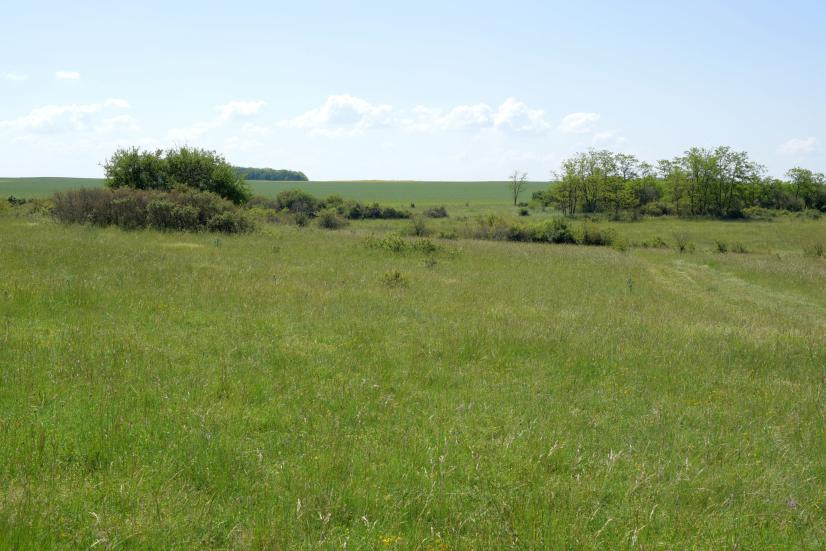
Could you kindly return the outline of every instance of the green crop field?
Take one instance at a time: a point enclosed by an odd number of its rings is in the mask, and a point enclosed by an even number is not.
[[[406,206],[411,202],[425,205],[470,203],[482,206],[508,203],[509,194],[506,182],[463,182],[411,181],[321,181],[300,182],[250,181],[249,185],[255,194],[271,197],[284,190],[299,188],[320,197],[336,194],[348,199]],[[44,197],[60,191],[82,187],[97,187],[102,185],[101,179],[62,178],[0,178],[0,197],[14,196],[19,197]],[[533,191],[547,189],[547,182],[530,182],[522,196],[527,199]]]
[[[826,540],[826,259],[803,251],[826,240],[826,221],[727,222],[663,219],[612,225],[629,242],[664,239],[668,248],[615,248],[438,239],[436,253],[399,252],[366,246],[368,235],[410,223],[362,221],[337,231],[269,224],[250,235],[233,236],[61,225],[41,216],[13,214],[0,214],[0,549],[272,549],[305,548],[392,549],[824,549]],[[460,197],[467,188],[433,185],[423,197]],[[741,242],[747,254],[717,253],[714,243],[723,238]],[[686,233],[695,249],[681,254],[673,246],[676,233]],[[409,200],[384,188],[384,200]]]

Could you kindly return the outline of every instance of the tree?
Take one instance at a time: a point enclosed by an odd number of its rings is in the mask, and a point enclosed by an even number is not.
[[[220,154],[212,151],[184,146],[168,150],[142,151],[135,147],[118,149],[104,164],[105,185],[112,188],[121,188],[169,190],[178,185],[214,193],[237,204],[246,202],[251,194],[243,178],[238,176],[233,169]]]
[[[516,206],[518,201],[519,196],[526,186],[527,184],[527,173],[521,172],[514,170],[514,172],[510,175],[508,184],[513,198],[513,205]]]
[[[796,167],[789,170],[786,174],[792,189],[795,197],[801,200],[807,208],[815,208],[819,207],[820,200],[819,199],[821,191],[826,183],[826,177],[821,173],[814,173],[812,170]]]
[[[237,174],[247,180],[289,181],[308,181],[308,177],[303,172],[291,170],[266,168],[246,167],[240,167],[236,166],[232,168]]]

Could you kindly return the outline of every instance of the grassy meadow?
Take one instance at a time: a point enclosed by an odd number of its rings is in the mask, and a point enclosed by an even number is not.
[[[50,219],[0,214],[0,549],[278,549],[311,548],[388,549],[823,549],[826,534],[826,259],[802,254],[810,243],[826,242],[826,221],[726,222],[665,219],[613,224],[627,241],[640,242],[686,233],[696,248],[684,254],[671,248],[613,248],[439,239],[436,253],[397,252],[365,246],[368,235],[410,222],[359,222],[337,231],[270,225],[251,235],[223,236],[58,225]],[[718,239],[741,242],[748,254],[716,253]],[[461,224],[452,218],[432,224]]]

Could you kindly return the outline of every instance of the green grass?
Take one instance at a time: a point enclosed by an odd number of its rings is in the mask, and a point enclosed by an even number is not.
[[[613,249],[449,240],[431,262],[422,253],[395,254],[365,247],[365,236],[377,227],[363,222],[335,232],[270,225],[257,234],[235,237],[76,227],[7,214],[0,217],[0,548],[237,549],[337,548],[364,549],[490,549],[523,548],[822,549],[826,543],[826,421],[826,259],[802,255],[802,240],[826,240],[826,222],[749,223],[654,221],[616,225],[621,232],[640,240],[685,230],[699,246],[691,255],[668,249]],[[731,232],[755,253],[713,254],[713,238]]]
[[[322,181],[300,182],[249,181],[250,186],[255,194],[271,197],[286,189],[301,188],[321,198],[337,193],[345,198],[368,202],[377,202],[405,206],[414,203],[430,205],[472,203],[476,205],[509,204],[509,191],[506,182],[373,181]],[[44,197],[59,191],[81,187],[94,187],[102,185],[101,179],[53,178],[0,178],[0,198],[12,195],[19,197]],[[533,182],[528,184],[521,198],[528,200],[532,192],[547,189],[548,183]]]
[[[57,192],[86,187],[97,187],[102,185],[102,179],[86,178],[44,177],[37,177],[33,178],[0,178],[0,199],[5,199],[10,196],[21,198],[48,197]]]

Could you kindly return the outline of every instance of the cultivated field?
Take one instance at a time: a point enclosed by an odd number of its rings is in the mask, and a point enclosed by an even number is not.
[[[0,214],[0,548],[235,549],[342,548],[365,549],[639,548],[644,549],[823,549],[826,537],[826,259],[803,252],[826,239],[826,221],[725,222],[664,219],[611,225],[631,244],[664,241],[668,248],[612,248],[439,239],[435,254],[366,247],[368,234],[404,227],[409,221],[360,221],[338,231],[267,225],[253,235],[227,236],[62,226],[46,218]],[[340,195],[387,202],[486,203],[488,191],[466,200],[464,185],[434,187],[413,192],[387,184],[368,197],[362,186]],[[745,254],[715,252],[720,239],[742,244]],[[502,183],[497,184],[498,209],[513,217]],[[685,235],[695,250],[680,254],[673,246],[676,235]],[[336,184],[310,183],[305,186],[323,197]],[[432,222],[435,228],[466,223],[453,217]]]
[[[398,181],[316,181],[304,182],[248,181],[253,194],[274,198],[279,192],[290,189],[301,189],[321,198],[335,194],[350,199],[408,207],[410,202],[422,204],[450,204],[463,205],[467,203],[484,206],[507,204],[507,190],[503,181],[480,182]],[[42,197],[49,196],[56,192],[83,187],[101,187],[104,180],[77,178],[0,178],[0,198],[12,195],[19,197]],[[547,189],[547,182],[532,182],[527,185],[523,195],[526,201],[534,191]]]

